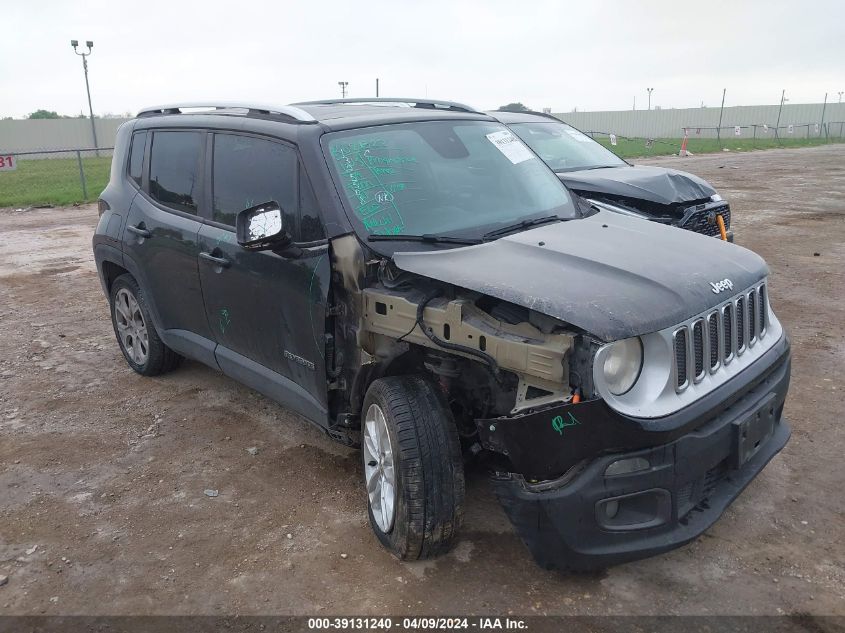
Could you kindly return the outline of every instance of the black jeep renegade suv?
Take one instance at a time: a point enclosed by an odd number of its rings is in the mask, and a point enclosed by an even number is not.
[[[601,209],[577,207],[555,173],[501,123],[460,103],[412,100],[325,101],[275,107],[240,104],[188,104],[145,109],[118,132],[109,185],[102,194],[93,250],[119,344],[130,367],[147,377],[173,369],[184,356],[206,363],[302,415],[340,442],[360,447],[371,525],[380,541],[403,560],[433,556],[447,550],[463,520],[465,460],[479,460],[489,468],[495,492],[536,561],[547,567],[593,569],[662,552],[688,542],[710,526],[788,440],[789,428],[781,416],[791,373],[788,339],[769,304],[767,266],[757,255],[736,245]]]

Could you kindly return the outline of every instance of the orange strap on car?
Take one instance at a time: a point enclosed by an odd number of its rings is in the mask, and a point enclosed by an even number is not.
[[[727,241],[727,234],[725,226],[724,220],[721,214],[716,214],[716,221],[720,231],[720,236],[723,241]]]

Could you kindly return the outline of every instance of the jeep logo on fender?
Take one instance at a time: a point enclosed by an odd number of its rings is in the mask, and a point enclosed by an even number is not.
[[[713,293],[718,294],[725,290],[733,290],[733,284],[730,279],[726,278],[722,280],[717,282],[710,282],[711,287]]]

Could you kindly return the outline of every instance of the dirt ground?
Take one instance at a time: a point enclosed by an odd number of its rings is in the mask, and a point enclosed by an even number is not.
[[[95,207],[0,211],[0,575],[9,579],[0,589],[0,615],[19,614],[585,614],[845,614],[845,467],[845,145],[815,148],[649,160],[653,164],[684,169],[708,179],[732,204],[736,241],[760,253],[771,266],[770,299],[793,340],[793,381],[785,412],[793,428],[792,440],[705,536],[673,553],[591,575],[566,575],[538,569],[513,531],[480,472],[468,472],[467,513],[461,540],[452,553],[438,560],[411,564],[398,562],[379,546],[367,523],[358,454],[332,442],[299,417],[198,363],[188,363],[171,375],[148,380],[131,372],[117,348],[89,244],[97,218]]]

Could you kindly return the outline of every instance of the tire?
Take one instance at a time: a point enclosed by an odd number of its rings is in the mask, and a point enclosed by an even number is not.
[[[368,513],[371,526],[380,542],[402,561],[431,558],[450,550],[462,522],[465,487],[462,457],[457,429],[441,392],[432,382],[421,376],[399,376],[379,379],[372,383],[364,400],[362,420],[362,458],[368,497]],[[385,517],[378,494],[374,508],[372,481],[380,478],[380,473],[391,469],[393,473],[394,487],[392,521]],[[378,426],[378,411],[383,414],[392,461],[376,465],[376,458],[385,444],[373,441],[372,424]]]
[[[129,366],[138,373],[145,376],[153,376],[168,372],[178,366],[182,358],[163,343],[156,332],[144,294],[133,277],[124,273],[113,282],[110,293],[110,309],[113,327],[120,348]],[[132,318],[126,319],[128,313]]]

